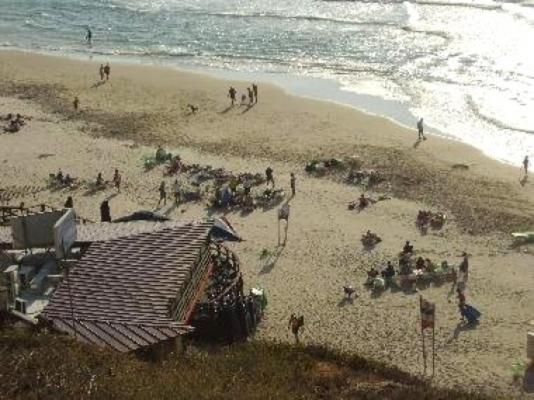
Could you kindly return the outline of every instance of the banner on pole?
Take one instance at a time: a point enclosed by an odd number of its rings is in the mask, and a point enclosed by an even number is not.
[[[434,329],[435,323],[435,304],[423,299],[422,295],[420,298],[421,328],[423,331],[428,328]]]

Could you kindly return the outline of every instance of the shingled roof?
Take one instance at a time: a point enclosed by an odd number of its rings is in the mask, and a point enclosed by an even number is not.
[[[100,345],[108,345],[120,351],[131,351],[185,333],[193,329],[183,321],[177,321],[171,317],[171,304],[179,297],[179,293],[195,271],[201,252],[208,240],[213,222],[196,222],[114,239],[107,241],[93,243],[56,291],[41,316],[53,323],[56,328],[70,334],[76,333],[77,337],[84,341]]]

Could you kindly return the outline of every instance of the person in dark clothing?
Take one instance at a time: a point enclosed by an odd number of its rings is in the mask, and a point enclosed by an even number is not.
[[[294,173],[291,173],[290,176],[290,184],[292,195],[292,197],[295,197],[296,193],[296,179]]]
[[[265,172],[266,177],[266,181],[267,185],[270,181],[270,184],[271,182],[273,189],[275,185],[273,174],[273,169],[270,167],[268,167]]]
[[[104,72],[106,76],[106,80],[109,80],[110,74],[110,67],[109,63],[107,63],[104,68]]]
[[[64,206],[66,208],[73,208],[73,200],[72,196],[68,196]]]
[[[101,218],[101,222],[111,222],[110,208],[109,204],[107,200],[105,200],[101,203],[100,210]]]
[[[382,271],[382,277],[386,279],[391,278],[395,276],[395,270],[390,260],[389,262],[388,260],[386,268]]]
[[[87,29],[86,37],[85,38],[88,44],[91,44],[92,40],[92,32],[90,28],[89,27],[85,28]]]
[[[403,248],[403,254],[409,254],[413,253],[413,245],[410,244],[410,241],[406,241],[406,242]]]
[[[258,101],[258,88],[256,84],[254,84],[256,83],[252,84],[252,88],[254,96],[255,101],[253,102],[257,103]]]
[[[254,101],[254,94],[251,88],[247,88],[249,100],[249,105],[252,105]]]
[[[233,107],[236,100],[236,92],[235,88],[231,87],[230,88],[228,94],[231,100],[231,106]]]

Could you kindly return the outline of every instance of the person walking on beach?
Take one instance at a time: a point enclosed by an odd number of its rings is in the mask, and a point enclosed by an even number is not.
[[[119,193],[120,193],[121,180],[122,180],[121,176],[118,170],[119,169],[115,169],[113,178],[113,182]]]
[[[258,88],[256,84],[254,82],[252,85],[253,95],[254,93],[254,100],[255,98],[254,102],[257,103],[258,101]]]
[[[229,89],[228,96],[230,97],[231,101],[231,105],[233,108],[235,101],[236,103],[236,89],[231,86]]]
[[[296,179],[294,173],[291,173],[290,176],[290,184],[292,195],[292,197],[295,197],[296,191]]]
[[[88,26],[86,29],[87,31],[86,36],[85,38],[87,43],[90,44],[91,44],[92,40],[92,32],[90,28]]]
[[[419,118],[421,119],[417,122],[418,136],[418,140],[426,140],[424,133],[423,118]]]
[[[247,88],[249,100],[249,105],[252,105],[254,101],[254,94],[251,88],[249,88],[251,87]]]
[[[105,76],[104,70],[104,66],[102,63],[99,69],[99,72],[101,81],[105,80],[104,79],[104,74]]]
[[[528,155],[526,155],[523,161],[523,167],[525,174],[525,176],[528,176],[529,160],[529,159]]]
[[[78,111],[79,105],[79,98],[77,97],[76,96],[73,102],[73,106],[75,111]]]
[[[159,187],[159,193],[160,197],[157,205],[159,206],[161,202],[162,200],[163,202],[163,204],[166,205],[167,196],[166,191],[165,181],[162,181]]]
[[[109,63],[106,63],[105,67],[104,68],[104,72],[106,76],[106,80],[109,80],[110,72],[110,68]]]

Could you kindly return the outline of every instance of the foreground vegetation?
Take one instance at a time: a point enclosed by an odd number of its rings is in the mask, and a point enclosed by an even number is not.
[[[142,360],[132,355],[125,355],[80,344],[64,336],[5,328],[0,330],[0,399],[234,399],[423,399],[442,400],[467,399],[474,400],[488,398],[483,396],[433,388],[429,384],[393,368],[357,357],[346,357],[318,347],[301,347],[275,343],[252,342],[200,351],[192,348],[180,359],[171,353],[165,360],[155,361]]]

